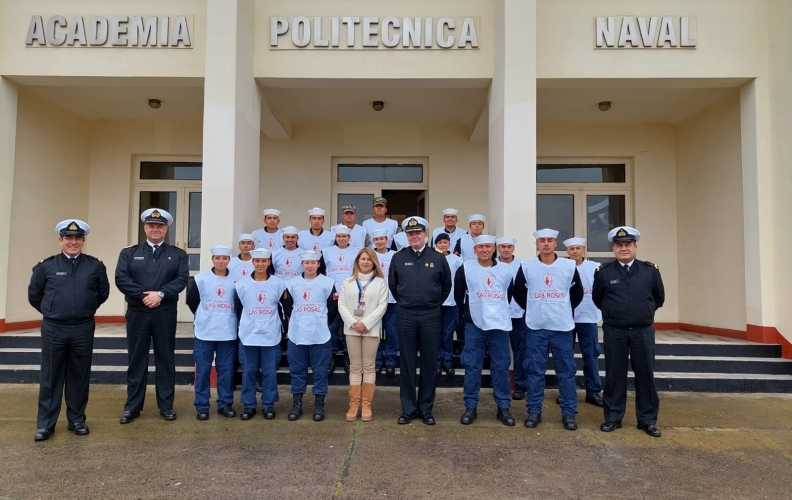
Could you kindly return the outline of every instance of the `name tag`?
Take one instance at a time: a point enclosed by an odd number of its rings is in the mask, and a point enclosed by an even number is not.
[[[58,276],[65,276],[69,274],[66,272],[56,272],[55,274]]]
[[[137,256],[132,259],[136,260],[145,260],[145,257],[141,256]]]
[[[415,264],[412,262],[405,262],[405,266],[411,266]]]
[[[612,280],[611,279],[610,284],[615,284],[620,283],[620,280],[618,279],[614,280]]]

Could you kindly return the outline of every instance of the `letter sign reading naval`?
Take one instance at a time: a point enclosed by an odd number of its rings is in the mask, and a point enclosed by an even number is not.
[[[697,45],[696,37],[696,17],[688,16],[675,17],[667,16],[597,16],[595,20],[595,48],[609,49],[642,48],[665,49],[670,48],[695,49]]]
[[[270,48],[274,50],[279,49],[343,49],[352,50],[375,49],[477,49],[479,45],[477,32],[478,18],[424,17],[353,17],[349,16],[333,17],[314,17],[298,16],[294,17],[274,16],[270,18]]]
[[[32,15],[30,21],[25,43],[29,47],[137,47],[160,48],[192,48],[191,29],[193,25],[193,16],[137,16],[133,15],[93,16],[70,16],[54,15],[48,16]]]

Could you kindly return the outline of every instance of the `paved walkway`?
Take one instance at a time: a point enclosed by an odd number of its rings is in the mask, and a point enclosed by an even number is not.
[[[661,393],[660,439],[652,438],[636,429],[631,398],[623,428],[609,435],[598,430],[602,411],[590,405],[580,405],[578,432],[563,431],[554,391],[547,392],[543,423],[535,431],[523,428],[524,406],[516,404],[514,410],[519,425],[508,429],[494,419],[495,408],[489,390],[483,390],[478,420],[468,428],[457,423],[462,410],[460,389],[439,389],[435,412],[438,422],[433,428],[417,422],[406,426],[396,425],[399,409],[397,388],[377,388],[373,422],[345,423],[346,389],[331,386],[326,422],[311,422],[312,398],[307,397],[307,415],[296,423],[285,420],[292,399],[282,386],[277,420],[265,421],[260,415],[248,422],[220,417],[213,410],[209,422],[195,421],[191,386],[177,387],[176,406],[180,419],[167,423],[155,415],[153,387],[149,390],[145,411],[132,425],[118,425],[125,397],[123,386],[93,386],[88,411],[89,436],[78,437],[66,432],[65,407],[54,436],[47,442],[34,443],[37,385],[0,385],[3,402],[0,406],[0,498],[131,498],[405,499],[646,498],[792,498],[792,395],[754,395]]]

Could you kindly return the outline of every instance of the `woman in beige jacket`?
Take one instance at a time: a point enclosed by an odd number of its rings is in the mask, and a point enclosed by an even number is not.
[[[388,287],[374,251],[369,248],[362,248],[355,259],[352,275],[343,282],[339,295],[338,306],[339,313],[344,323],[344,329],[350,361],[349,410],[346,415],[346,421],[355,421],[359,412],[363,421],[372,420],[371,402],[373,398],[376,377],[375,368],[376,355],[380,340],[384,333],[382,322],[388,303]]]

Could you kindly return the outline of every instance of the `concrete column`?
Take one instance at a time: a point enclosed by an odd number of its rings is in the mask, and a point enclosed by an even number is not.
[[[7,308],[8,275],[12,198],[15,164],[15,150],[17,119],[18,91],[17,85],[6,78],[0,76],[0,332],[4,332]]]
[[[748,340],[775,343],[775,309],[773,255],[774,231],[772,161],[770,131],[770,97],[767,77],[760,77],[742,87],[740,96],[744,218],[746,309]]]
[[[259,221],[258,204],[261,97],[254,78],[254,0],[207,0],[207,15],[203,155],[203,196],[201,233],[202,247],[202,270],[211,267],[210,248],[220,244],[235,247],[237,234],[250,229]]]
[[[519,239],[518,249],[523,256],[532,255],[533,244],[531,234],[535,230],[536,216],[536,0],[495,0],[495,24],[494,71],[489,100],[489,211],[486,233],[500,236],[507,235]]]

